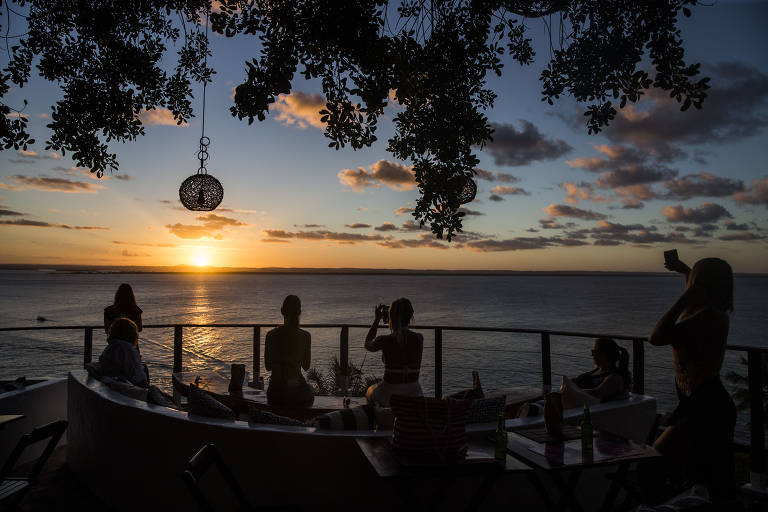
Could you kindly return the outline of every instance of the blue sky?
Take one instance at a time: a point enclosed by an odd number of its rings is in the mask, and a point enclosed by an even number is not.
[[[329,149],[316,114],[319,86],[296,78],[292,95],[282,99],[266,121],[249,126],[229,115],[233,87],[243,79],[244,59],[255,56],[253,39],[213,37],[213,66],[218,72],[207,94],[206,132],[211,137],[209,172],[221,180],[226,191],[222,208],[209,217],[179,209],[177,189],[183,179],[197,170],[198,117],[185,127],[148,123],[146,136],[133,143],[113,145],[121,165],[116,177],[98,181],[76,168],[68,156],[57,158],[44,151],[46,114],[57,97],[56,87],[39,79],[5,97],[12,106],[27,98],[31,105],[24,111],[37,142],[33,155],[7,150],[0,153],[0,213],[0,263],[63,263],[129,265],[206,264],[243,267],[347,267],[551,270],[662,270],[661,250],[677,247],[684,260],[720,255],[741,272],[768,272],[768,169],[766,155],[768,113],[768,37],[762,25],[768,17],[767,4],[722,2],[694,8],[693,17],[681,23],[688,62],[702,62],[703,74],[712,77],[712,89],[702,111],[679,112],[663,95],[653,91],[598,136],[587,134],[581,107],[567,97],[550,107],[541,102],[539,75],[548,54],[543,23],[530,22],[537,52],[536,62],[526,69],[509,62],[502,78],[488,78],[499,98],[487,115],[496,128],[495,142],[479,154],[478,200],[470,204],[463,237],[449,245],[409,227],[410,214],[399,209],[411,208],[418,197],[405,162],[396,162],[385,150],[398,106],[386,109],[375,146],[358,151]]]

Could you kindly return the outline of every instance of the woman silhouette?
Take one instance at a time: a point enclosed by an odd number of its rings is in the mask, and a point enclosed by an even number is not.
[[[111,325],[116,319],[121,317],[130,319],[135,323],[138,331],[142,331],[142,323],[141,318],[142,310],[138,306],[131,286],[126,283],[122,283],[118,288],[112,305],[108,306],[104,309],[104,326],[105,332],[109,333],[109,329]]]
[[[395,394],[400,395],[421,396],[423,392],[419,382],[419,377],[423,348],[423,336],[408,329],[409,324],[413,316],[413,308],[410,301],[405,298],[399,298],[393,302],[389,308],[385,305],[379,305],[375,310],[375,317],[365,341],[365,349],[372,352],[381,351],[385,369],[382,381],[370,387],[366,394],[368,400],[388,408],[390,397]],[[376,337],[378,325],[382,318],[388,318],[391,334]]]

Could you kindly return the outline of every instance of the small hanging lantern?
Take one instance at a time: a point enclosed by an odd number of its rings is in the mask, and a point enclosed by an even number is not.
[[[181,201],[185,208],[192,211],[212,211],[221,204],[223,197],[223,188],[219,180],[208,174],[205,163],[208,157],[208,152],[207,150],[210,139],[203,135],[200,140],[200,149],[198,153],[198,158],[200,162],[200,166],[197,173],[184,180],[179,189],[179,196]]]
[[[180,200],[185,208],[192,211],[212,211],[220,205],[223,199],[223,188],[219,180],[208,174],[206,164],[208,157],[208,147],[210,143],[209,137],[205,136],[206,82],[203,78],[202,125],[202,129],[198,154],[199,166],[197,173],[184,180],[179,189]],[[208,14],[207,12],[205,35],[207,42],[208,20]],[[205,66],[207,67],[207,48]]]

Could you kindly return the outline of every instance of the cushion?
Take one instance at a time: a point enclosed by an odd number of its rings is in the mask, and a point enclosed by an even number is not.
[[[111,389],[130,398],[146,402],[147,400],[148,389],[140,387],[120,378],[106,376],[99,379]]]
[[[256,424],[286,425],[289,426],[308,426],[305,422],[300,421],[293,418],[282,416],[260,409],[252,407],[248,411],[248,422]]]
[[[498,421],[499,414],[503,412],[505,407],[505,395],[491,398],[484,398],[472,400],[471,404],[469,408],[467,423],[490,423]]]
[[[147,403],[175,409],[179,409],[177,405],[174,401],[172,397],[165,393],[156,386],[152,385],[148,388],[147,397]]]
[[[392,410],[395,416],[392,441],[393,447],[400,455],[417,456],[422,463],[427,457],[443,463],[463,458],[467,449],[467,440],[465,428],[471,400],[442,399],[393,395],[391,399]]]
[[[371,404],[361,406],[335,411],[318,416],[314,418],[310,421],[310,425],[320,429],[337,430],[374,430],[375,422],[374,406]]]
[[[214,418],[234,420],[235,416],[234,412],[205,391],[200,389],[191,383],[188,397],[189,413]]]

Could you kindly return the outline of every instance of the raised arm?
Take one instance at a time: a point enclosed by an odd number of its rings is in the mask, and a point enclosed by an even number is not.
[[[374,352],[382,349],[379,343],[376,343],[376,336],[378,325],[386,311],[387,306],[380,305],[375,308],[375,317],[366,337],[364,346],[366,350]]]
[[[677,272],[683,274],[687,279],[691,269],[688,265],[683,262],[679,260],[676,260],[672,262],[667,262],[665,261],[664,265],[668,270]]]
[[[691,308],[703,302],[706,291],[698,286],[692,286],[686,290],[656,324],[648,339],[649,343],[656,346],[669,345],[679,338],[680,334],[678,331],[682,328],[676,323],[680,316],[687,308]]]

